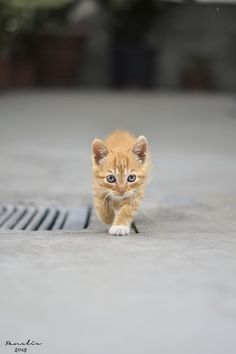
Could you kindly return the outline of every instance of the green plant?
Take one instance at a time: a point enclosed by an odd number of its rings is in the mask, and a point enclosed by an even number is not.
[[[18,35],[24,33],[28,33],[37,31],[45,22],[52,18],[52,13],[55,12],[61,18],[60,14],[60,9],[71,6],[74,0],[0,0],[0,55],[8,55],[10,50],[11,44],[14,38]]]
[[[191,53],[187,55],[186,56],[183,63],[182,71],[185,70],[207,70],[211,67],[212,63],[212,57],[210,54],[204,53]]]
[[[158,17],[161,13],[164,8],[163,1],[157,0],[100,0],[101,5],[105,8],[107,12],[110,16],[110,28],[115,38],[128,40],[139,41],[145,38],[146,33],[147,34],[153,23]]]

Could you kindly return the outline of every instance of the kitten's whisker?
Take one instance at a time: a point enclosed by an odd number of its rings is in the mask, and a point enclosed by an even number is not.
[[[111,194],[111,192],[108,192],[103,200],[103,205],[104,207],[105,203]]]

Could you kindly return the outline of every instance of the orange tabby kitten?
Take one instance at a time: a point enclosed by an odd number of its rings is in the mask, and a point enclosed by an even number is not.
[[[113,235],[126,235],[130,233],[130,226],[134,216],[138,209],[143,198],[145,184],[148,176],[149,164],[148,144],[144,135],[137,138],[125,131],[115,131],[104,141],[99,139],[95,139],[92,144],[92,148],[94,196],[94,203],[98,217],[106,224],[112,224],[108,232]]]

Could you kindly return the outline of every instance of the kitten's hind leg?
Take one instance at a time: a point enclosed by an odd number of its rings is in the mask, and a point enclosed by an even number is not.
[[[95,206],[97,214],[99,218],[103,223],[108,224],[112,224],[115,215],[113,210],[110,205],[109,199],[108,198],[100,197],[95,197]]]

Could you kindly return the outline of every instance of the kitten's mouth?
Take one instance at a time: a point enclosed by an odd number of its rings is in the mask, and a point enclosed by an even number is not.
[[[117,194],[113,193],[111,194],[111,198],[116,199],[122,200],[123,199],[132,197],[133,193],[131,192],[125,192],[125,193],[121,195],[122,194]]]

